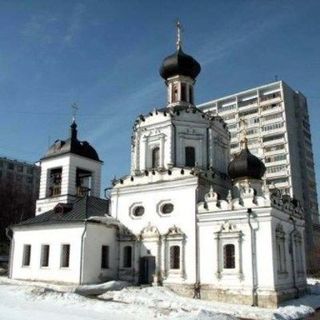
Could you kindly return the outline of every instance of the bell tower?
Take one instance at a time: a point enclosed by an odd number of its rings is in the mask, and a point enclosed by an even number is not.
[[[71,203],[80,197],[88,195],[100,197],[100,192],[101,170],[102,162],[94,148],[86,141],[79,141],[77,126],[74,118],[70,126],[69,138],[65,140],[56,140],[44,156],[40,161],[41,165],[41,172],[39,198],[36,203],[36,215],[40,214],[52,209],[59,203]]]

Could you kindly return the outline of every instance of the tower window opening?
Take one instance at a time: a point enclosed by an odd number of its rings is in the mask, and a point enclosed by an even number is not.
[[[180,246],[175,246],[177,245],[170,247],[170,269],[180,269]]]
[[[182,83],[181,86],[181,99],[179,100],[183,101],[187,101],[187,97],[186,84]]]
[[[234,269],[235,267],[235,246],[232,244],[228,244],[224,246],[224,268],[227,269]]]
[[[194,167],[195,165],[195,148],[190,146],[189,146],[185,148],[185,166],[190,167]]]
[[[92,174],[90,171],[78,168],[77,167],[76,174],[76,195],[81,197],[86,195],[90,195],[90,193],[92,182]]]
[[[155,147],[154,149],[153,147],[152,154],[152,168],[158,168],[160,165],[160,149],[159,147]]]
[[[189,88],[189,101],[192,105],[194,102],[193,95],[193,91],[191,85]]]
[[[61,190],[62,174],[62,169],[61,167],[59,168],[51,169],[49,173],[49,188],[48,190],[49,196],[56,196],[61,194]]]
[[[172,102],[177,102],[178,100],[178,84],[174,84],[172,87]]]

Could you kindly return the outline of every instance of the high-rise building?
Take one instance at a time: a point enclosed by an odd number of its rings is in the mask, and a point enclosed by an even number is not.
[[[34,164],[5,157],[0,157],[0,244],[9,240],[5,236],[5,230],[10,224],[14,224],[33,216],[35,211],[35,201],[38,197],[39,191],[40,167]],[[0,252],[4,252],[1,246],[0,248]]]
[[[277,188],[284,194],[288,194],[301,201],[305,212],[307,246],[311,249],[314,245],[313,240],[313,226],[319,224],[319,217],[313,155],[309,119],[307,101],[305,97],[301,92],[293,90],[283,80],[272,83],[216,99],[199,105],[200,109],[220,115],[227,124],[231,137],[230,152],[232,156],[240,152],[240,141],[244,133],[247,137],[250,151],[262,159],[267,167],[265,179],[270,188]]]

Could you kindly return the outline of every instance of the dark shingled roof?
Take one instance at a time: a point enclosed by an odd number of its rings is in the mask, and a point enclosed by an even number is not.
[[[190,77],[194,79],[197,77],[201,70],[200,64],[191,56],[184,53],[180,47],[175,53],[169,56],[164,59],[160,68],[160,74],[162,78],[167,79],[174,76],[178,75],[182,75]]]
[[[242,178],[246,177],[256,179],[261,179],[264,174],[266,170],[264,163],[258,158],[251,153],[246,146],[240,153],[236,155],[234,159],[229,163],[228,169],[228,173],[231,179]]]
[[[74,120],[70,127],[71,131],[70,137],[66,140],[56,140],[52,146],[51,146],[46,154],[42,159],[54,157],[64,154],[69,153],[76,154],[88,158],[98,161],[100,161],[99,157],[95,149],[86,141],[79,141],[77,138],[77,126]]]
[[[73,205],[67,204],[59,204],[56,206],[64,207],[66,212],[61,212],[61,210],[57,210],[53,209],[42,214],[36,216],[27,220],[23,221],[18,224],[14,225],[14,227],[33,225],[37,225],[56,224],[72,222],[82,222],[91,217],[96,216],[103,216],[107,215],[109,205],[109,201],[107,200],[90,196],[87,196],[80,199],[73,203]]]

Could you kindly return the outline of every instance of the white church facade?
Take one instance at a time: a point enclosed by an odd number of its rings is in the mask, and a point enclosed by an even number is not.
[[[126,280],[136,284],[164,285],[179,293],[193,297],[271,307],[286,299],[303,294],[306,288],[303,211],[298,201],[274,191],[271,195],[261,179],[265,172],[265,165],[249,151],[244,136],[242,151],[230,162],[229,156],[229,133],[222,119],[200,110],[194,105],[194,85],[201,68],[196,60],[182,51],[179,39],[176,52],[163,60],[160,72],[166,83],[168,104],[165,108],[152,110],[148,115],[138,117],[134,123],[131,145],[131,167],[130,174],[114,181],[109,199],[100,199],[101,162],[97,153],[89,143],[78,141],[76,123],[72,122],[70,136],[67,140],[57,140],[41,160],[41,174],[40,193],[35,217],[11,227],[11,252],[9,277],[16,279],[38,280],[81,284],[87,284],[116,279]]]

